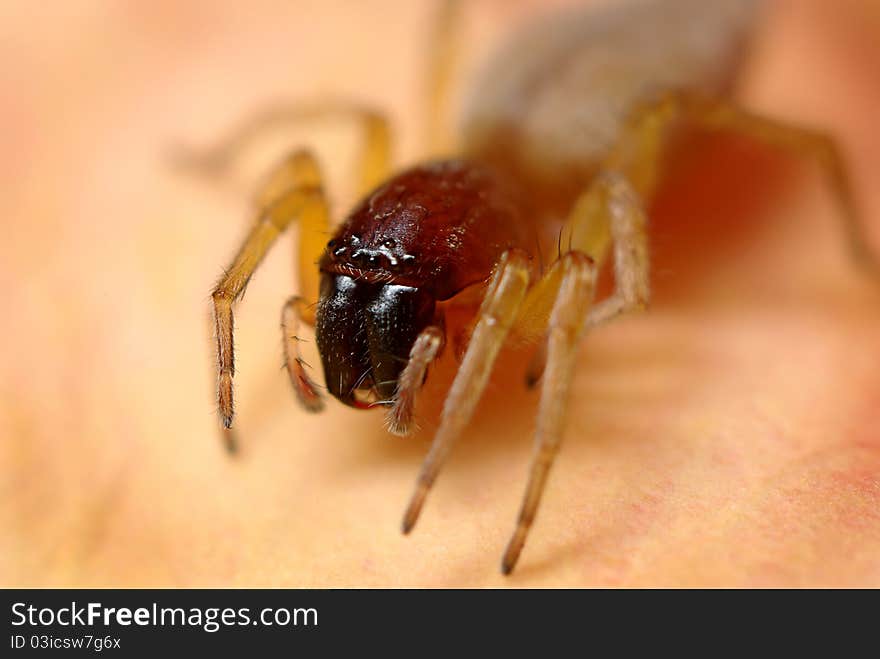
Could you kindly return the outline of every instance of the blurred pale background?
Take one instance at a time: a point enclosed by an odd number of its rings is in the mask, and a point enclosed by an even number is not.
[[[321,417],[299,411],[280,367],[279,306],[295,290],[287,236],[260,269],[237,313],[237,423],[244,449],[234,461],[221,450],[213,399],[213,360],[208,321],[209,290],[249,223],[246,190],[271,157],[262,153],[219,187],[174,171],[166,157],[175,144],[207,145],[241,118],[275,101],[341,95],[386,109],[399,127],[397,157],[407,163],[418,155],[424,45],[434,2],[147,2],[66,2],[47,5],[7,0],[0,5],[0,181],[0,289],[4,294],[0,370],[0,581],[7,585],[285,585],[289,586],[604,585],[880,585],[880,288],[858,275],[845,256],[827,193],[815,171],[783,173],[779,159],[742,144],[715,151],[714,161],[685,165],[661,200],[655,233],[657,301],[651,312],[597,330],[582,353],[569,430],[531,539],[513,578],[501,578],[497,566],[524,486],[536,398],[519,386],[523,356],[508,355],[468,434],[458,445],[412,537],[400,536],[399,521],[453,367],[447,361],[430,381],[418,436],[404,440],[386,435],[380,414],[351,411],[333,403]],[[783,0],[774,4],[758,35],[743,94],[751,107],[827,129],[839,136],[875,246],[880,246],[880,11],[875,1]],[[345,211],[352,131],[327,126],[290,132],[267,150],[312,143],[329,169],[337,214]],[[466,65],[545,2],[468,2]]]

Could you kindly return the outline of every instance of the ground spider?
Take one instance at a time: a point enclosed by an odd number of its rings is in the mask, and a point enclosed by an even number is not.
[[[440,423],[403,520],[404,533],[411,531],[451,446],[472,417],[502,344],[514,338],[538,346],[525,380],[541,385],[533,461],[515,531],[503,556],[502,571],[509,574],[520,555],[561,440],[578,345],[587,329],[648,304],[650,295],[645,203],[651,198],[666,149],[684,130],[733,131],[798,155],[814,157],[830,181],[851,246],[864,262],[869,261],[844,169],[833,140],[821,133],[753,114],[729,101],[726,94],[758,7],[757,0],[631,0],[599,10],[558,15],[535,24],[511,42],[488,67],[464,115],[462,152],[455,158],[428,161],[390,177],[389,127],[382,113],[346,104],[280,109],[250,123],[215,150],[200,156],[204,166],[224,166],[262,127],[280,121],[301,121],[317,113],[339,113],[361,124],[365,130],[360,162],[362,200],[326,242],[331,227],[319,167],[309,149],[296,150],[275,169],[260,192],[257,222],[213,293],[219,368],[219,410],[227,429],[233,420],[233,306],[273,241],[295,220],[300,224],[299,259],[300,293],[285,304],[282,316],[286,363],[295,392],[306,409],[317,412],[324,404],[300,357],[296,337],[300,321],[314,325],[328,392],[343,403],[360,408],[384,404],[390,431],[403,435],[412,428],[415,397],[446,341],[445,312],[452,308],[472,310],[467,346],[443,408]],[[431,138],[435,155],[443,150],[439,118],[448,89],[459,2],[444,3],[431,46]],[[613,256],[614,292],[594,303],[597,271],[608,255]]]

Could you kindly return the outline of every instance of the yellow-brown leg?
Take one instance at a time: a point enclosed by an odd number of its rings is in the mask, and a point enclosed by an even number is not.
[[[496,358],[517,316],[529,283],[530,273],[528,258],[516,249],[505,253],[495,271],[478,314],[476,323],[463,359],[443,406],[439,428],[420,472],[414,493],[407,508],[402,525],[404,533],[408,533],[416,523],[425,499],[439,472],[453,444],[469,421],[484,390]]]
[[[386,415],[386,424],[391,433],[401,436],[411,433],[416,395],[422,385],[429,365],[437,358],[443,347],[445,340],[444,332],[438,327],[432,325],[424,329],[419,335],[413,345],[406,365],[398,378],[397,390],[393,402]]]
[[[301,322],[308,316],[312,314],[305,299],[299,296],[292,296],[285,304],[282,310],[282,318],[281,322],[285,365],[292,385],[300,403],[307,411],[318,412],[322,410],[324,405],[316,385],[307,373],[308,364],[303,360],[299,348],[299,344],[302,340],[298,335],[298,330]]]
[[[565,406],[581,333],[622,313],[643,308],[650,298],[649,259],[646,231],[646,219],[641,199],[650,196],[658,178],[661,156],[671,130],[681,121],[688,120],[705,129],[735,131],[796,154],[815,156],[829,180],[841,212],[852,249],[862,262],[877,267],[864,236],[842,162],[833,140],[823,134],[757,116],[723,102],[692,98],[681,94],[669,94],[636,113],[590,187],[576,203],[562,236],[562,244],[602,262],[610,247],[614,255],[615,291],[583,315],[580,310],[587,306],[592,293],[592,273],[580,275],[581,287],[559,285],[559,275],[552,270],[530,293],[519,318],[518,333],[533,337],[547,313],[548,301],[554,300],[546,351],[530,370],[529,379],[536,379],[546,362],[536,437],[536,448],[517,524],[502,560],[502,572],[509,573],[515,566],[536,513],[545,484],[562,435]]]
[[[586,317],[585,310],[589,308],[594,293],[596,268],[591,258],[580,252],[569,252],[558,261],[544,279],[547,284],[533,289],[544,300],[549,292],[553,297],[552,309],[547,330],[546,364],[538,412],[534,451],[528,483],[523,499],[515,531],[509,542],[502,561],[502,573],[509,574],[515,566],[536,513],[552,463],[558,451],[564,428],[577,354]]]
[[[621,176],[606,171],[598,176],[592,190],[603,199],[605,217],[609,226],[612,245],[615,286],[612,294],[591,309],[586,319],[586,328],[591,327],[611,319],[621,313],[644,309],[650,299],[650,276],[649,253],[646,230],[646,216],[640,199],[628,181]]]
[[[646,219],[641,199],[650,195],[656,185],[662,153],[671,130],[681,121],[690,121],[705,129],[734,131],[796,154],[815,156],[830,182],[832,191],[839,206],[852,250],[862,263],[877,268],[877,263],[863,234],[842,160],[834,142],[826,135],[751,114],[725,102],[694,98],[681,94],[669,94],[635,114],[591,186],[577,202],[562,236],[563,244],[587,254],[600,263],[611,246],[614,257],[615,289],[611,296],[592,307],[583,320],[582,332],[622,313],[643,308],[650,298],[649,258],[646,234]],[[508,574],[515,565],[534,517],[562,431],[562,411],[553,405],[565,400],[567,389],[560,389],[570,378],[577,342],[554,339],[552,329],[546,352],[546,369],[538,420],[537,446],[517,525],[502,561],[502,570]],[[554,283],[549,275],[524,305],[523,320],[527,336],[538,328]],[[529,379],[534,380],[543,368],[543,359],[530,369]],[[569,318],[567,327],[574,327],[574,320]]]
[[[323,247],[323,241],[328,228],[328,209],[317,164],[309,152],[300,151],[287,158],[268,179],[273,185],[282,180],[287,181],[286,187],[280,185],[275,195],[261,195],[261,205],[257,220],[236,256],[212,294],[218,355],[218,392],[219,410],[223,424],[227,428],[231,427],[234,409],[232,381],[234,372],[233,335],[233,304],[242,294],[251,276],[277,237],[296,219],[300,219],[302,232],[299,253],[302,291],[308,298],[317,300],[318,278],[313,265]]]
[[[586,329],[626,311],[642,308],[649,299],[649,264],[644,213],[637,195],[627,181],[617,174],[603,173],[598,175],[573,209],[565,229],[564,238],[573,250],[562,257],[530,291],[516,326],[516,334],[527,338],[546,333],[546,340],[540,351],[541,359],[532,363],[527,379],[534,382],[542,375],[543,381],[537,420],[534,455],[516,526],[502,560],[502,570],[506,575],[513,570],[535,517],[551,466],[560,445],[579,343]],[[591,307],[595,285],[596,261],[601,260],[609,246],[613,246],[615,289],[608,298]]]
[[[424,139],[428,154],[432,157],[447,155],[453,150],[453,141],[450,128],[450,96],[459,53],[459,30],[464,3],[459,0],[441,0],[428,42],[429,49],[427,62],[426,89],[427,102],[424,127],[425,135]]]
[[[622,175],[612,172],[600,172],[574,205],[561,237],[561,245],[588,255],[599,269],[610,251],[614,254],[614,293],[594,307],[587,318],[587,326],[594,326],[624,312],[645,308],[650,296],[649,259],[645,212],[636,191]],[[531,322],[527,316],[518,323],[517,333],[522,334],[527,326],[529,335],[536,336],[544,326],[555,296],[535,290],[534,302],[524,305],[534,318]],[[532,388],[539,380],[545,367],[547,358],[546,345],[542,343],[527,370],[526,384]],[[551,286],[552,282],[548,280],[542,283],[544,287]]]
[[[602,169],[619,172],[630,181],[637,192],[645,199],[651,194],[657,182],[662,153],[671,130],[684,121],[704,130],[713,130],[737,133],[795,155],[813,158],[818,163],[829,183],[831,191],[838,206],[849,246],[858,263],[880,272],[880,264],[865,235],[844,163],[835,140],[825,133],[755,114],[726,101],[681,93],[672,92],[646,104],[631,116],[617,145],[603,164]]]
[[[305,151],[298,151],[274,168],[259,187],[254,199],[258,220],[214,294],[215,320],[218,345],[220,413],[225,427],[230,428],[233,413],[232,380],[234,372],[232,303],[242,294],[247,281],[271,244],[296,215],[301,228],[295,257],[299,278],[301,295],[287,302],[282,312],[282,326],[286,365],[297,396],[306,409],[313,411],[321,409],[322,403],[316,387],[305,371],[299,353],[295,327],[299,320],[314,325],[314,306],[319,296],[320,275],[315,265],[322,252],[330,226],[327,203],[315,157]],[[215,175],[223,174],[252,142],[266,131],[285,125],[321,120],[354,120],[362,125],[363,139],[358,159],[359,191],[365,194],[388,176],[391,159],[391,138],[388,122],[382,114],[350,103],[324,102],[305,105],[272,107],[245,121],[218,145],[201,153],[187,151],[179,154],[181,164]],[[229,435],[227,444],[233,446]]]
[[[216,145],[202,151],[181,148],[176,154],[176,161],[179,165],[215,176],[222,176],[230,169],[251,144],[270,131],[285,127],[320,121],[354,121],[362,127],[363,137],[357,161],[360,194],[366,194],[387,177],[391,164],[391,131],[386,117],[380,112],[354,103],[328,101],[320,102],[271,106],[243,121]]]

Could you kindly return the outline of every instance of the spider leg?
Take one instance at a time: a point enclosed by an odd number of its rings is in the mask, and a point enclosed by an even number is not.
[[[365,195],[387,177],[391,164],[391,133],[388,120],[383,113],[354,103],[342,101],[318,101],[320,102],[272,105],[243,120],[224,138],[212,147],[202,150],[178,148],[174,154],[177,165],[216,177],[225,175],[247,149],[264,135],[280,128],[322,121],[353,121],[360,125],[363,136],[357,159],[357,170],[359,178],[358,192]]]
[[[598,175],[592,189],[595,194],[602,197],[613,246],[614,266],[614,289],[611,295],[597,304],[590,311],[586,319],[587,328],[603,323],[622,313],[646,308],[650,297],[650,280],[649,251],[646,230],[646,218],[641,201],[629,182],[620,175],[610,172],[604,172]]]
[[[745,110],[727,101],[679,92],[669,92],[645,104],[631,116],[622,137],[603,164],[602,169],[621,172],[644,199],[648,198],[656,184],[661,154],[669,134],[676,125],[686,122],[704,130],[733,132],[797,156],[813,158],[819,165],[830,186],[831,192],[838,207],[849,246],[858,263],[880,274],[880,262],[872,250],[857,208],[849,177],[837,143],[830,135],[813,129],[770,118]]]
[[[648,243],[646,233],[646,217],[638,196],[632,185],[622,175],[612,172],[600,172],[588,188],[575,203],[563,230],[562,244],[589,256],[599,269],[609,251],[613,251],[615,288],[611,295],[591,309],[587,321],[587,326],[594,326],[624,312],[645,308],[650,296]],[[545,326],[556,294],[539,290],[554,285],[549,276],[532,290],[517,325],[517,333],[537,338]],[[526,385],[533,388],[541,378],[546,366],[547,354],[546,342],[541,342],[527,370]]]
[[[502,573],[509,574],[515,565],[533,521],[554,459],[558,451],[564,429],[571,384],[574,374],[577,353],[586,316],[584,310],[589,307],[593,297],[596,274],[595,266],[591,258],[580,252],[568,252],[556,263],[543,279],[550,284],[542,290],[537,286],[532,290],[541,295],[549,291],[555,294],[547,332],[547,356],[537,419],[534,450],[528,483],[523,499],[515,531],[509,542],[502,561]]]
[[[529,258],[518,250],[508,250],[502,257],[491,279],[464,357],[443,406],[439,428],[420,472],[415,489],[405,514],[402,526],[404,533],[408,533],[415,525],[427,494],[434,482],[453,444],[469,421],[484,390],[496,358],[514,322],[525,295],[530,276]]]
[[[295,259],[302,296],[288,301],[282,312],[285,361],[299,400],[309,410],[319,410],[321,403],[316,387],[304,370],[297,345],[290,345],[295,339],[293,327],[299,320],[314,326],[314,308],[307,303],[318,300],[320,280],[315,264],[320,257],[330,227],[328,206],[316,160],[309,151],[296,151],[272,170],[259,187],[253,199],[258,219],[233,262],[213,294],[218,347],[220,412],[225,428],[230,428],[233,414],[232,380],[234,372],[232,304],[242,295],[248,280],[277,236],[297,217],[301,226]],[[382,114],[351,103],[326,102],[309,105],[274,106],[246,120],[213,148],[200,152],[185,150],[178,154],[180,163],[203,172],[220,175],[227,171],[247,147],[264,132],[280,126],[324,119],[354,120],[362,124],[364,137],[358,159],[359,188],[364,194],[386,177],[391,165],[389,124]]]
[[[272,199],[266,195],[255,224],[245,239],[238,253],[212,293],[218,358],[218,392],[219,410],[224,427],[231,428],[233,413],[233,396],[232,381],[234,373],[233,332],[233,304],[243,293],[250,278],[277,237],[297,218],[302,222],[302,238],[299,245],[300,257],[301,285],[305,294],[312,299],[317,299],[318,277],[314,270],[313,263],[322,248],[323,237],[328,225],[328,211],[317,164],[310,153],[298,150],[285,160],[271,177],[269,181],[287,180],[289,184]]]
[[[543,377],[532,463],[516,526],[502,560],[502,572],[509,575],[517,562],[536,514],[549,472],[560,445],[579,343],[587,328],[627,311],[642,308],[649,299],[649,264],[644,213],[637,195],[627,181],[617,174],[603,173],[596,177],[590,187],[573,209],[566,227],[575,250],[564,255],[530,291],[516,328],[517,335],[532,336],[546,326],[546,339],[539,368]],[[600,259],[609,242],[613,244],[615,288],[609,297],[591,308],[596,278],[596,261]],[[526,378],[530,380],[538,377],[534,361]],[[591,223],[604,228],[587,227],[583,223]]]
[[[299,296],[292,296],[285,304],[282,310],[282,318],[281,322],[285,365],[292,385],[300,403],[307,411],[318,412],[323,409],[324,403],[315,384],[306,371],[307,365],[302,358],[299,347],[300,339],[297,334],[300,322],[310,313],[306,300]]]
[[[464,3],[459,0],[442,0],[433,21],[428,43],[427,76],[427,101],[424,128],[424,143],[430,155],[436,157],[451,149],[453,140],[448,122],[451,90],[460,48],[460,22]]]
[[[531,290],[520,319],[525,335],[534,334],[546,312],[547,300],[554,299],[546,350],[539,352],[529,369],[526,381],[533,382],[544,372],[534,455],[517,523],[502,560],[502,571],[509,574],[516,564],[537,510],[553,459],[558,450],[579,336],[586,330],[626,312],[643,308],[650,298],[648,246],[645,231],[646,219],[641,200],[650,196],[656,184],[663,150],[672,129],[685,119],[704,129],[734,131],[795,154],[813,156],[823,169],[839,208],[851,250],[863,265],[879,267],[863,233],[848,178],[835,142],[825,134],[755,115],[723,101],[709,100],[672,92],[636,112],[588,190],[576,202],[562,237],[562,244],[590,256],[598,265],[613,248],[615,289],[609,297],[592,307],[585,316],[579,314],[592,296],[593,270],[585,270],[560,286],[554,282],[553,270]],[[555,286],[559,286],[558,295],[551,296]]]
[[[434,361],[443,348],[445,341],[445,333],[438,327],[433,325],[424,329],[417,338],[412,348],[406,365],[398,378],[397,391],[393,403],[386,414],[386,421],[389,431],[396,435],[403,436],[407,435],[411,430],[414,411],[415,397],[423,382],[429,365]]]

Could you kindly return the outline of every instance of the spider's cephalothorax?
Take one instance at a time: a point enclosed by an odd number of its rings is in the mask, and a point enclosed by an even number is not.
[[[397,393],[398,380],[419,334],[433,324],[442,335],[443,318],[435,303],[449,299],[468,286],[486,280],[503,252],[510,247],[524,246],[520,222],[512,221],[516,209],[510,195],[487,168],[462,161],[439,161],[405,171],[376,189],[361,202],[330,240],[319,263],[322,276],[316,319],[316,337],[329,393],[344,403],[357,407],[376,402],[392,403]]]

